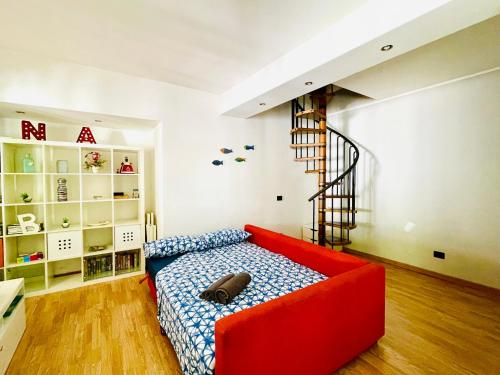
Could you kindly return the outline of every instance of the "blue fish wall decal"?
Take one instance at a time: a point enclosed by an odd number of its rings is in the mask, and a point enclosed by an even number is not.
[[[245,145],[244,148],[246,150],[255,150],[254,145]]]
[[[219,160],[213,160],[212,163],[213,165],[218,166],[223,165],[223,161]]]

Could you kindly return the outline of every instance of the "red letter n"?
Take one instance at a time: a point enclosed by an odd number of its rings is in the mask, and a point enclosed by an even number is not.
[[[43,123],[38,123],[38,129],[33,126],[30,121],[23,120],[22,123],[22,139],[30,140],[30,135],[32,135],[38,140],[46,140],[45,124]]]

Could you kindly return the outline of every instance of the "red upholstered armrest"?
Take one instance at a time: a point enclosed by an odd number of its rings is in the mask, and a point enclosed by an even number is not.
[[[262,228],[253,225],[247,224],[244,230],[252,234],[248,241],[273,252],[281,254],[292,260],[327,276],[333,276],[367,264],[367,261],[348,254],[335,251],[329,251],[320,246]]]
[[[379,265],[367,264],[287,295],[228,316],[216,322],[215,329],[216,375],[260,375],[271,374],[302,375],[329,374],[375,343],[384,333],[385,269]]]

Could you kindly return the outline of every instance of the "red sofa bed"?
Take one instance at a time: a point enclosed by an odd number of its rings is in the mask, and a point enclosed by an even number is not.
[[[215,327],[215,370],[217,375],[261,375],[272,374],[301,375],[330,374],[377,342],[384,334],[385,304],[385,271],[383,267],[344,253],[329,251],[322,247],[252,225],[246,225],[245,230],[253,235],[248,240],[270,251],[281,254],[294,261],[326,275],[328,279],[281,297],[225,317],[217,321]],[[148,283],[152,296],[156,302],[155,282],[148,276]]]

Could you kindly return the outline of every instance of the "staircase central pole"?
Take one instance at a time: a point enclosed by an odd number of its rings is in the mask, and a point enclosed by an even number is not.
[[[326,214],[326,203],[325,192],[318,197],[318,243],[321,247],[326,245],[326,228],[325,224]],[[326,91],[324,88],[321,94],[318,95],[318,112],[323,115],[319,122],[319,142],[326,145],[327,139],[326,131],[327,129],[326,115],[327,109],[327,98]],[[326,146],[321,146],[319,149],[319,155],[321,158],[319,161],[318,186],[321,190],[326,184]]]

